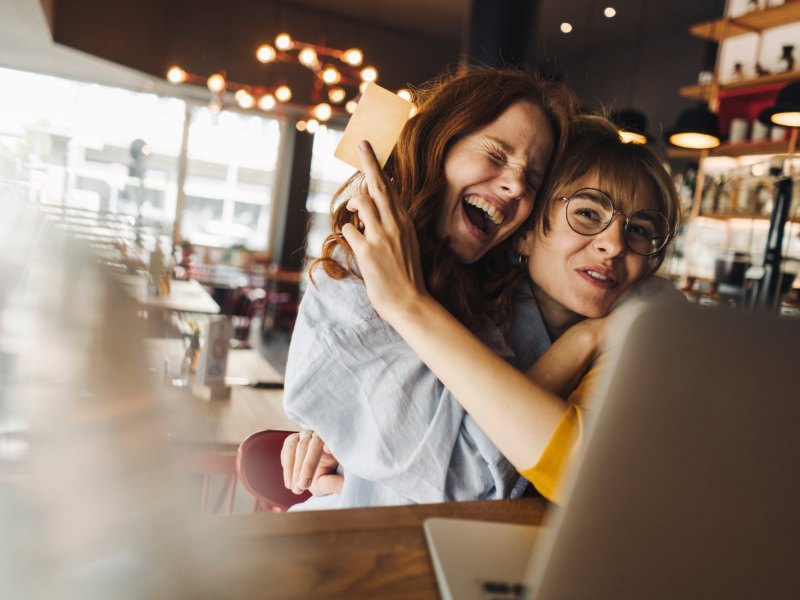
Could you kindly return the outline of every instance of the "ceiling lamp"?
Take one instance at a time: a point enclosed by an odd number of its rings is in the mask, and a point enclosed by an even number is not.
[[[332,87],[328,92],[328,96],[330,101],[335,104],[340,104],[346,97],[346,92],[343,88],[339,87]]]
[[[325,103],[320,103],[312,109],[312,113],[317,120],[321,122],[327,121],[332,115],[332,108],[329,104]]]
[[[245,109],[249,109],[256,105],[256,101],[252,94],[248,91],[244,89],[239,89],[235,94],[235,99],[237,103],[241,108]]]
[[[172,66],[167,72],[166,76],[169,82],[176,85],[185,82],[187,77],[187,73],[184,70],[177,66]]]
[[[703,107],[683,111],[679,116],[675,128],[669,133],[669,142],[676,146],[692,149],[710,149],[718,147],[721,142],[719,130],[719,121],[717,115]]]
[[[375,82],[378,77],[378,71],[373,67],[369,66],[362,69],[360,73],[361,80],[364,82]]]
[[[226,88],[226,84],[224,76],[218,73],[215,73],[208,78],[207,82],[207,86],[210,91],[214,93],[218,93],[222,92]]]
[[[647,118],[642,112],[634,109],[628,108],[614,111],[610,114],[610,119],[618,129],[620,137],[624,143],[632,143],[645,144],[648,142],[647,127]]]
[[[357,67],[361,65],[363,61],[363,53],[357,48],[351,48],[342,53],[341,58],[342,60],[351,66]]]
[[[268,44],[263,44],[257,49],[256,54],[257,59],[262,63],[268,63],[274,61],[277,55],[275,48]]]
[[[759,120],[766,125],[777,125],[787,127],[800,127],[800,81],[796,81],[785,86],[778,94],[774,106],[764,109],[759,115]]]
[[[276,99],[280,102],[288,102],[292,97],[292,92],[288,85],[283,84],[277,87],[274,93]]]
[[[255,51],[255,58],[262,64],[268,66],[281,61],[303,66],[313,73],[314,79],[308,97],[302,100],[295,97],[291,88],[283,80],[277,85],[264,84],[238,83],[227,78],[225,70],[207,77],[188,73],[177,65],[170,67],[166,75],[170,82],[177,85],[184,83],[207,85],[212,94],[209,107],[216,112],[222,109],[232,92],[238,107],[245,110],[255,108],[268,112],[285,105],[282,114],[288,114],[302,122],[306,132],[311,132],[335,115],[345,115],[352,112],[366,86],[378,79],[378,70],[372,66],[362,67],[364,55],[360,48],[351,47],[345,50],[331,48],[319,43],[309,43],[294,39],[287,33],[283,32],[276,36],[273,42],[260,44]]]
[[[283,33],[276,36],[275,41],[275,46],[279,49],[284,51],[289,49],[293,47],[293,42],[292,37],[285,33]]]

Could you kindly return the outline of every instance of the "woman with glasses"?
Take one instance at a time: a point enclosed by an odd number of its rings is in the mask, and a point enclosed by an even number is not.
[[[676,227],[678,206],[672,181],[656,154],[646,146],[622,143],[615,128],[600,117],[581,117],[573,126],[570,144],[562,162],[553,170],[535,205],[530,228],[519,235],[515,245],[522,263],[513,333],[542,320],[554,344],[525,375],[488,349],[426,292],[419,276],[419,258],[413,230],[367,146],[361,150],[370,194],[350,199],[347,208],[358,213],[364,228],[345,226],[343,234],[353,249],[373,307],[400,334],[447,387],[517,469],[548,498],[557,498],[560,476],[580,435],[584,395],[596,373],[594,368],[566,401],[552,391],[574,384],[574,365],[563,362],[563,356],[596,355],[602,335],[599,317],[605,317],[626,295],[644,288],[664,260],[666,248]]]

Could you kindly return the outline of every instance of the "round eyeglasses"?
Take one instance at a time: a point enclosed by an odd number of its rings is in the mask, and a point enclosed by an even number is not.
[[[645,209],[637,211],[629,217],[615,209],[611,199],[605,192],[592,188],[584,188],[576,191],[571,196],[557,198],[566,202],[566,219],[571,229],[577,233],[586,236],[596,235],[606,230],[617,214],[625,218],[624,229],[624,240],[629,249],[635,253],[644,256],[650,256],[664,248],[670,237],[670,227],[666,216],[657,210]]]

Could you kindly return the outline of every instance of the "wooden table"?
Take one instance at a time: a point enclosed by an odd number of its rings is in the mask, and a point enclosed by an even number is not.
[[[167,413],[168,436],[175,441],[222,450],[234,450],[250,434],[263,429],[275,429],[298,430],[299,426],[286,416],[282,408],[283,389],[259,389],[238,385],[232,386],[230,400],[205,400],[192,394],[190,388],[174,388],[164,384],[162,389]],[[249,349],[231,349],[228,355],[228,377],[244,380],[283,383],[283,378],[279,372],[262,357],[258,351]],[[183,351],[182,340],[174,338],[146,339],[148,358],[158,374],[163,373],[164,357],[176,369]]]
[[[145,277],[134,275],[122,275],[121,279],[131,296],[143,306],[150,308],[192,313],[215,314],[220,313],[220,307],[206,291],[200,283],[194,280],[171,280],[170,293],[165,296],[152,296],[147,293],[147,281]]]
[[[315,511],[292,513],[262,513],[215,518],[213,522],[200,526],[200,539],[195,545],[201,565],[207,564],[207,579],[200,587],[210,598],[343,598],[432,599],[440,597],[422,527],[423,519],[436,516],[531,524],[541,524],[545,506],[544,500],[531,498],[519,500],[483,501],[328,511]]]

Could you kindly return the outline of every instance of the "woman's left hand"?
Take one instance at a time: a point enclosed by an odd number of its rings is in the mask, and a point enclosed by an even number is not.
[[[356,212],[363,226],[363,232],[348,222],[342,229],[342,233],[355,254],[359,269],[366,285],[369,298],[376,311],[390,323],[404,309],[415,304],[420,297],[427,294],[421,269],[419,247],[413,221],[401,205],[395,189],[382,170],[369,143],[363,140],[359,145],[366,185],[366,192],[352,198],[347,203],[347,209]]]

